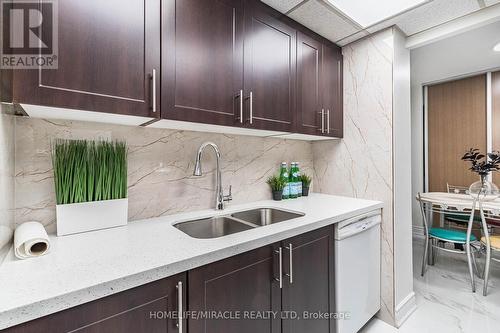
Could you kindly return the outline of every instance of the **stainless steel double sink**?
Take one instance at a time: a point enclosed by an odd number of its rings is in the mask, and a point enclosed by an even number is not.
[[[196,238],[205,239],[216,238],[263,226],[281,222],[304,216],[306,214],[293,212],[272,208],[260,208],[237,212],[227,216],[218,216],[182,222],[175,224],[173,226],[190,236]]]

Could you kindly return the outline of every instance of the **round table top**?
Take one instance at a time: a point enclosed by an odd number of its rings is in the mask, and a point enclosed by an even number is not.
[[[420,200],[423,202],[427,202],[436,205],[441,206],[443,209],[454,208],[462,212],[465,209],[472,209],[473,199],[470,195],[466,194],[461,194],[442,192],[428,192],[426,193],[420,193]],[[491,214],[496,216],[500,216],[500,197],[492,201],[485,201],[482,203],[483,207],[483,211],[487,211]],[[480,207],[476,206],[476,210]],[[419,198],[417,195],[417,201]]]

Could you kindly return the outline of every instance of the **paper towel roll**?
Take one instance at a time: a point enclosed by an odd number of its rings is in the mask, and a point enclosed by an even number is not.
[[[20,259],[24,259],[43,255],[49,251],[50,245],[49,238],[43,225],[37,222],[25,222],[16,228],[14,234],[14,244],[15,256]]]

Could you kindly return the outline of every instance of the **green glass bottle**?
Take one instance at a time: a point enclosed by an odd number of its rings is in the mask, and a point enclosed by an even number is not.
[[[298,190],[297,188],[298,197],[301,197],[302,195],[302,182],[300,176],[301,175],[299,167],[299,163],[297,162],[295,162],[295,167],[297,183]]]
[[[283,193],[282,198],[285,199],[289,199],[290,193],[289,175],[287,166],[287,162],[283,162],[281,163],[280,172],[280,178],[284,179],[286,182],[286,184],[283,189]]]
[[[295,165],[292,161],[289,174],[289,179],[290,193],[289,197],[293,199],[298,197],[298,190],[296,172]]]

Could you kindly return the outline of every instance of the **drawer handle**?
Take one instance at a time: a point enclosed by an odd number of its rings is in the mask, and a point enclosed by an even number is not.
[[[275,278],[275,280],[279,282],[280,289],[284,288],[283,287],[283,276],[282,253],[282,249],[280,246],[278,250],[275,250],[275,253],[277,253],[279,258],[279,278]]]
[[[330,111],[328,108],[327,113],[327,134],[330,134]]]
[[[179,281],[176,286],[178,293],[178,321],[177,325],[179,333],[183,333],[183,286],[181,281]]]
[[[325,114],[324,109],[321,109],[321,112],[319,112],[321,115],[321,129],[317,129],[320,131],[322,132],[320,133],[324,133],[324,116]]]
[[[243,102],[244,97],[243,94],[243,90],[240,90],[238,96],[237,94],[236,98],[239,98],[240,101],[239,106],[240,110],[239,111],[239,121],[242,125],[244,121],[243,118],[243,107],[244,109]]]
[[[254,92],[250,91],[248,99],[249,99],[249,123],[252,124],[253,124],[253,93]]]
[[[156,103],[156,69],[153,69],[152,72],[152,110],[155,114],[157,110]]]
[[[290,284],[293,284],[293,248],[291,243],[290,242],[289,247],[285,247],[288,251],[289,249],[289,273],[285,275],[288,276]]]

